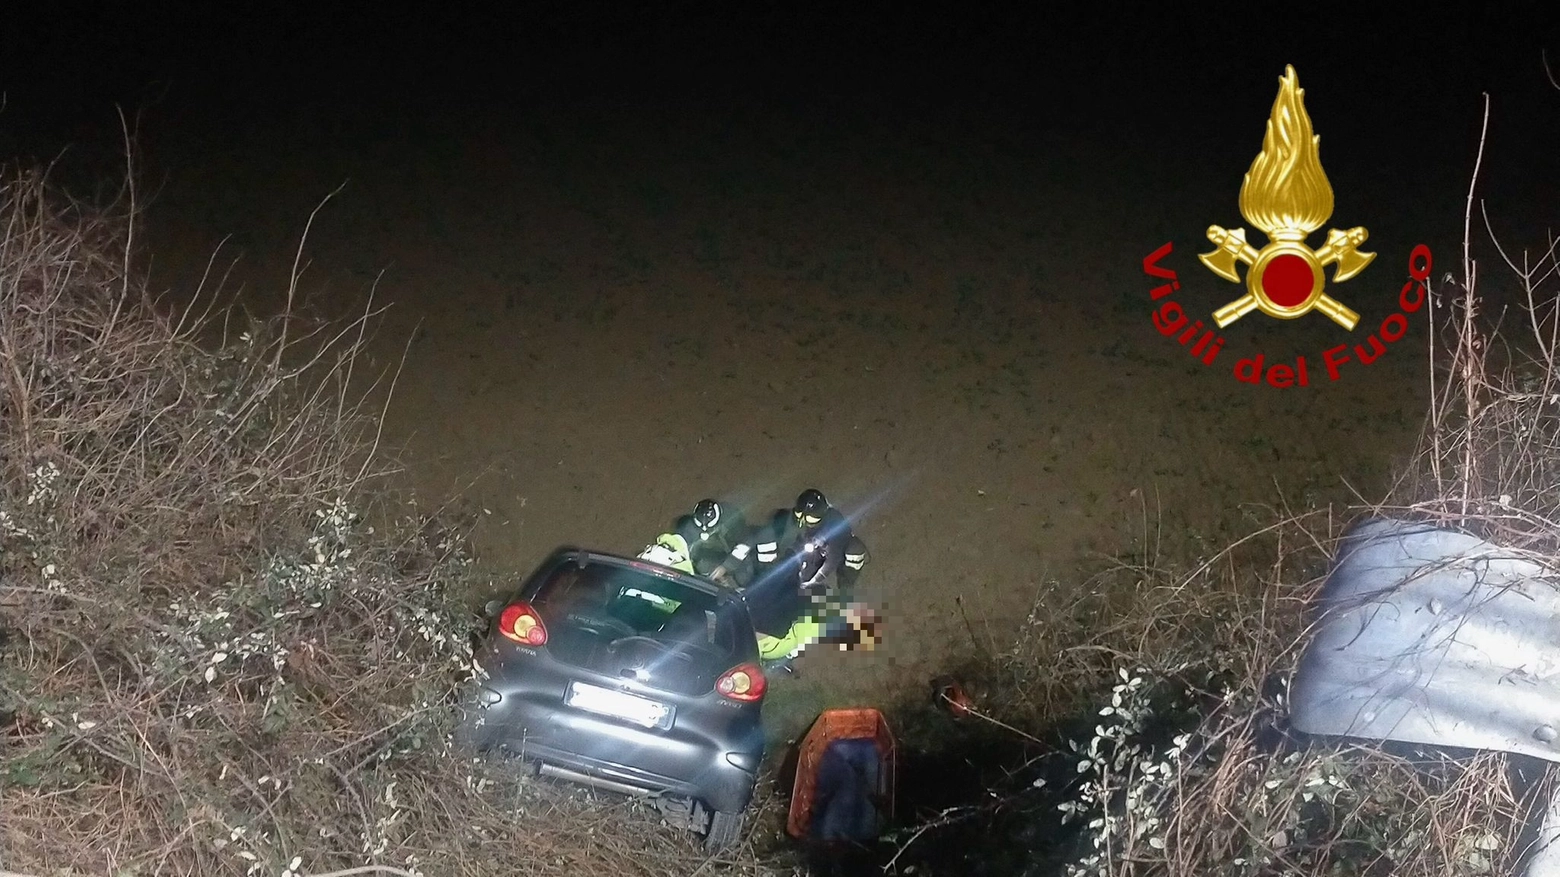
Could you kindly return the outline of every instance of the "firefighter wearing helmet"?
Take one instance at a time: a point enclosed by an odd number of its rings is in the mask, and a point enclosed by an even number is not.
[[[801,492],[791,509],[776,509],[767,525],[763,527],[745,544],[751,552],[755,582],[783,566],[795,562],[797,555],[810,540],[824,544],[830,549],[825,555],[827,569],[820,571],[823,578],[834,575],[837,595],[849,595],[869,557],[866,546],[854,532],[845,516],[830,504],[822,492],[814,487]]]
[[[680,517],[674,525],[674,532],[683,535],[689,546],[690,558],[698,575],[719,579],[730,573],[742,571],[739,566],[725,564],[748,534],[748,526],[741,510],[730,504],[711,498],[699,500],[691,513]],[[724,572],[716,573],[724,567]]]
[[[791,662],[813,643],[832,643],[843,649],[858,646],[872,648],[877,643],[877,617],[863,606],[844,600],[830,581],[844,569],[846,547],[850,541],[824,529],[830,517],[824,514],[816,525],[801,531],[795,551],[754,582],[744,594],[757,633],[760,656],[766,668],[792,671]]]
[[[744,594],[759,635],[760,656],[764,662],[785,667],[810,644],[821,640],[843,642],[860,633],[875,642],[875,623],[869,632],[857,606],[847,597],[867,559],[866,547],[852,531],[845,516],[831,506],[819,490],[804,490],[791,508],[777,510],[770,523],[744,545],[752,550],[755,572]]]

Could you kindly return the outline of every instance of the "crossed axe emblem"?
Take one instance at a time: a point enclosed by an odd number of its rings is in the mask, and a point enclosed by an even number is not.
[[[1222,329],[1255,309],[1278,319],[1294,319],[1316,309],[1347,330],[1353,330],[1360,315],[1325,292],[1325,267],[1335,263],[1334,283],[1347,281],[1365,269],[1376,255],[1358,250],[1369,235],[1365,228],[1357,227],[1344,231],[1330,229],[1325,245],[1314,251],[1303,241],[1303,231],[1296,238],[1276,229],[1272,240],[1260,250],[1248,243],[1244,228],[1227,230],[1215,224],[1207,230],[1207,237],[1218,249],[1198,257],[1214,274],[1231,282],[1240,283],[1236,262],[1247,264],[1247,293],[1213,312],[1217,325]]]

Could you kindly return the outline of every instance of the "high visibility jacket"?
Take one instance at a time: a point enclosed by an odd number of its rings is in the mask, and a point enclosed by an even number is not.
[[[865,642],[869,648],[876,645],[876,630],[861,620],[859,613],[853,614],[843,606],[812,607],[818,611],[809,611],[790,625],[788,629],[776,636],[761,632],[756,637],[762,661],[771,661],[795,657],[812,644],[821,642],[832,643],[846,647]]]
[[[822,637],[828,629],[824,623],[809,617],[802,617],[777,637],[760,632],[757,639],[761,660],[768,661],[781,660],[799,655],[809,645]]]
[[[645,548],[638,556],[641,559],[677,569],[691,574],[696,572],[685,537],[675,532],[662,533],[653,543]]]

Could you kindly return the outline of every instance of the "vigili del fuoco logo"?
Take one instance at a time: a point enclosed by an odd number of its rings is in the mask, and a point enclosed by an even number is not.
[[[1319,136],[1314,134],[1294,68],[1287,66],[1267,124],[1262,149],[1246,174],[1239,193],[1239,212],[1246,222],[1267,237],[1260,248],[1248,240],[1246,228],[1208,227],[1207,237],[1216,249],[1198,256],[1208,271],[1227,282],[1244,286],[1245,291],[1211,313],[1214,329],[1191,317],[1176,295],[1183,287],[1175,271],[1162,264],[1174,251],[1168,242],[1143,259],[1144,272],[1162,283],[1151,290],[1153,324],[1161,334],[1176,341],[1207,367],[1217,364],[1226,339],[1217,332],[1254,313],[1281,320],[1294,320],[1316,313],[1352,335],[1361,317],[1344,301],[1372,294],[1368,286],[1351,285],[1349,295],[1329,293],[1325,269],[1335,265],[1331,283],[1338,286],[1362,274],[1377,255],[1360,249],[1369,236],[1364,226],[1341,230],[1329,227],[1323,246],[1313,250],[1306,239],[1326,224],[1334,210],[1333,191],[1319,160]],[[1409,316],[1423,307],[1431,264],[1430,248],[1420,243],[1407,258],[1408,281],[1399,291],[1398,308],[1362,339],[1357,336],[1320,352],[1321,374],[1337,382],[1348,362],[1370,365],[1407,332]],[[1314,376],[1304,355],[1292,362],[1266,363],[1261,352],[1233,363],[1232,374],[1239,381],[1276,387],[1309,386]]]

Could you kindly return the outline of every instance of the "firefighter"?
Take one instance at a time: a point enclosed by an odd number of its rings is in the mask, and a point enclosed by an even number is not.
[[[807,645],[823,635],[828,626],[825,602],[827,595],[818,583],[827,581],[827,546],[819,543],[813,551],[799,551],[785,562],[774,564],[744,590],[743,595],[757,634],[760,658],[766,667],[780,666],[789,669],[789,662],[800,654]]]
[[[822,492],[813,487],[800,493],[791,509],[776,509],[767,525],[759,529],[745,546],[751,552],[754,569],[753,581],[757,582],[792,561],[798,550],[804,547],[808,534],[821,539],[833,549],[826,556],[830,573],[836,573],[837,593],[844,596],[851,593],[868,558],[866,546],[854,532],[845,516],[830,504]]]
[[[744,516],[739,508],[712,498],[704,498],[696,504],[691,514],[681,516],[674,526],[674,531],[683,535],[689,544],[690,557],[698,575],[719,579],[730,573],[741,570],[724,563],[748,536],[748,527]]]
[[[838,599],[829,585],[830,578],[843,568],[845,539],[836,538],[831,542],[818,526],[801,533],[801,544],[791,558],[755,582],[744,595],[757,630],[760,658],[766,668],[794,672],[791,662],[813,643],[829,643],[846,650],[861,645],[871,649],[876,643],[876,616],[861,606]]]

